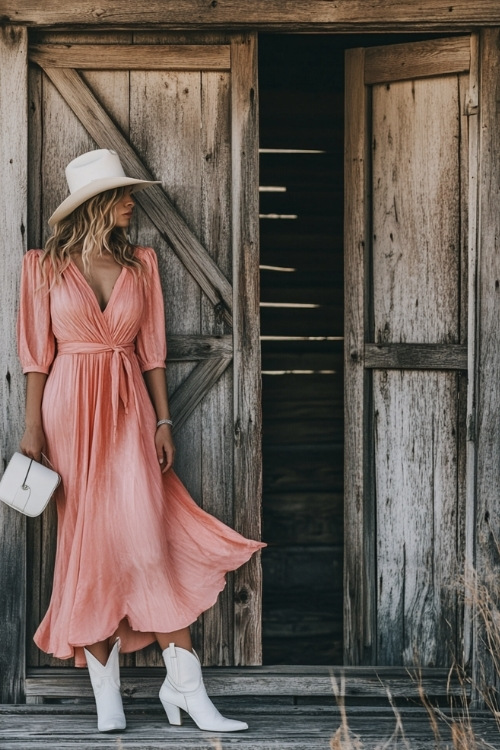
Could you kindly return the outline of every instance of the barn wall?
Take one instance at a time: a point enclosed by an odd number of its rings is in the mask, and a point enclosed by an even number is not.
[[[0,255],[0,279],[2,284],[0,312],[0,363],[1,367],[0,390],[0,472],[4,469],[18,445],[22,432],[22,418],[24,398],[24,382],[17,357],[14,322],[17,314],[19,277],[22,257],[26,249],[27,203],[26,187],[27,177],[27,140],[28,136],[27,35],[26,29],[0,28],[0,151],[0,222],[3,246]],[[26,604],[26,519],[0,502],[0,645],[0,702],[19,701],[22,696],[25,664],[25,645],[24,616]]]

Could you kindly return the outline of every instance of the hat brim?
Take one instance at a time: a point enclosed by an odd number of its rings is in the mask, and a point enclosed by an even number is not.
[[[69,196],[61,203],[48,220],[48,225],[53,226],[66,217],[87,200],[105,191],[121,187],[133,186],[133,193],[154,184],[161,184],[161,181],[148,181],[125,177],[115,177],[113,178],[102,178],[93,181],[76,191]]]

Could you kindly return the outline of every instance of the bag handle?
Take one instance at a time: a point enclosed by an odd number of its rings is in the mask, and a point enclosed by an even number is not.
[[[53,465],[46,455],[43,453],[41,453],[41,457],[45,460],[45,462],[49,464],[50,468],[55,471],[55,469]]]

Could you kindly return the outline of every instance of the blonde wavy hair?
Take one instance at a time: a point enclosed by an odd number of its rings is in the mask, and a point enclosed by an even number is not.
[[[46,262],[50,263],[54,271],[54,279],[56,283],[71,261],[71,254],[77,251],[81,253],[85,274],[90,275],[90,257],[96,250],[99,255],[107,251],[111,253],[118,264],[141,273],[143,264],[134,256],[134,247],[129,241],[125,228],[115,226],[115,215],[114,208],[124,195],[126,188],[121,187],[103,192],[87,200],[70,214],[54,225],[53,233],[47,241],[40,262],[44,281],[47,277]]]

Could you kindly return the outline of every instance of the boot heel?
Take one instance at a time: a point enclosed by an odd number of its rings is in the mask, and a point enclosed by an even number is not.
[[[179,707],[173,704],[163,700],[161,700],[163,706],[167,716],[168,720],[171,725],[180,726],[182,725],[182,719],[181,712]]]

